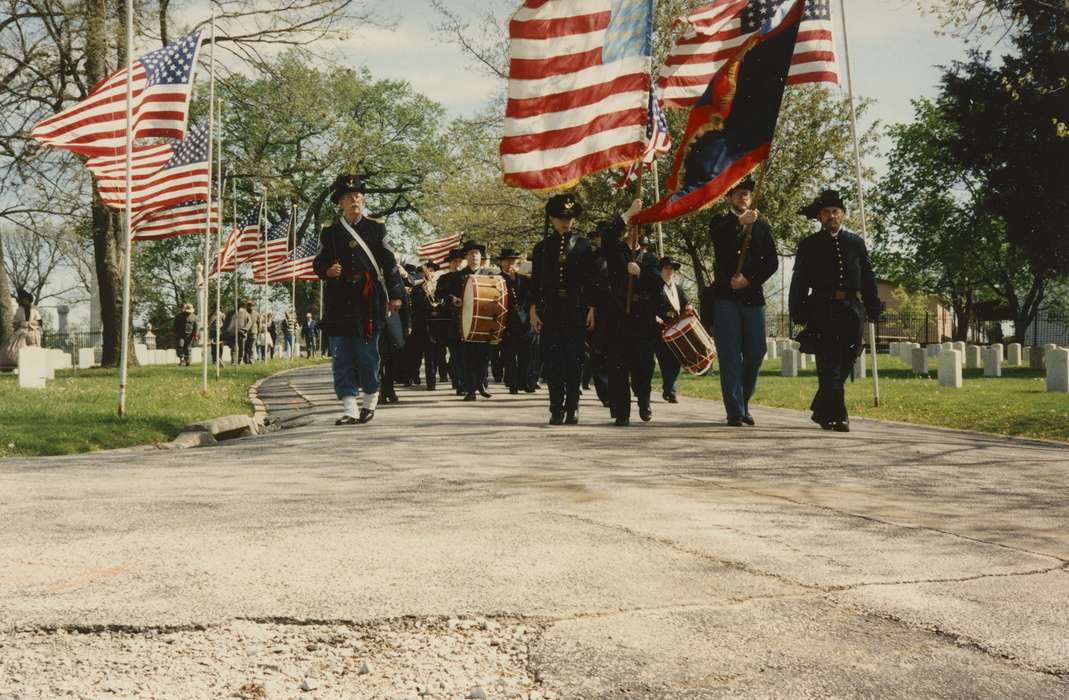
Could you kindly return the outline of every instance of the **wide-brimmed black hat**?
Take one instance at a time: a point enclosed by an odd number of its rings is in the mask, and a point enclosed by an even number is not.
[[[671,266],[675,270],[679,270],[681,267],[681,263],[677,260],[670,256],[665,256],[660,259],[658,268],[662,269],[667,266]]]
[[[357,193],[364,193],[366,190],[366,186],[363,180],[359,177],[354,175],[342,174],[337,177],[334,183],[331,199],[334,204],[338,204],[339,200],[344,194],[356,192]]]
[[[518,259],[523,256],[516,250],[510,247],[503,247],[498,255],[498,260],[505,259]]]
[[[577,218],[583,214],[583,207],[577,198],[571,194],[558,194],[553,196],[546,202],[545,211],[548,216],[562,219]]]
[[[466,256],[465,252],[459,248],[455,248],[450,250],[447,255],[446,260],[447,262],[455,260],[464,260]]]
[[[738,190],[746,190],[753,192],[756,188],[756,184],[752,176],[747,176],[729,189],[728,193],[729,195]]]
[[[471,250],[479,250],[484,258],[486,255],[486,247],[483,245],[475,241],[466,241],[462,246],[461,250],[465,257]]]
[[[803,215],[810,219],[819,220],[819,215],[822,209],[830,207],[835,207],[846,211],[846,206],[838,192],[835,190],[828,189],[823,191],[811,204],[799,210],[799,214]]]

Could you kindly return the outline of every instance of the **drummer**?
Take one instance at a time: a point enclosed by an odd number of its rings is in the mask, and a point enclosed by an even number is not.
[[[476,393],[486,399],[491,397],[484,384],[487,373],[491,346],[486,342],[467,342],[459,338],[459,360],[457,364],[458,383],[464,394],[464,401],[476,401]],[[483,270],[482,265],[486,251],[485,246],[473,241],[467,241],[461,249],[467,264],[465,268],[446,276],[438,283],[438,295],[455,309],[458,320],[463,301],[464,289],[471,275],[490,275],[489,270]],[[459,332],[459,319],[456,325]]]
[[[727,193],[730,210],[711,219],[709,230],[715,256],[713,285],[714,313],[713,328],[720,365],[720,377],[723,400],[729,426],[754,425],[748,403],[754,392],[766,349],[765,303],[762,286],[778,269],[777,251],[771,228],[752,206],[754,180],[748,176]],[[750,243],[741,271],[738,264],[747,225],[752,225]]]
[[[663,282],[658,299],[658,313],[656,321],[661,331],[675,322],[682,316],[693,314],[693,308],[682,286],[675,278],[676,272],[681,268],[681,263],[670,256],[660,258],[659,265],[661,277]],[[681,367],[678,359],[659,334],[655,344],[655,351],[662,377],[662,398],[669,403],[678,403],[676,385]]]

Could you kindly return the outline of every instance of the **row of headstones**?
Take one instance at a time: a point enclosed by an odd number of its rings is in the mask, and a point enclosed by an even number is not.
[[[1069,349],[1063,349],[1054,344],[1032,347],[1022,347],[1020,343],[998,344],[987,346],[967,345],[961,341],[952,343],[932,344],[925,348],[916,343],[892,343],[891,352],[910,364],[914,375],[930,377],[929,358],[937,357],[937,376],[941,385],[957,389],[963,385],[962,366],[971,369],[983,368],[985,377],[1001,377],[1003,361],[1012,366],[1022,366],[1022,354],[1027,354],[1031,369],[1046,369],[1046,391],[1051,392],[1069,392]],[[1008,351],[1008,358],[1004,358],[1004,346]]]
[[[1033,369],[1045,369],[1045,359],[1047,352],[1059,349],[1054,343],[1041,346],[1023,346],[1019,343],[1012,343],[1005,345],[998,343],[988,346],[971,345],[961,341],[938,344],[930,344],[925,347],[926,357],[937,357],[940,351],[946,349],[953,349],[961,352],[967,369],[979,369],[986,366],[984,354],[990,348],[998,349],[999,363],[1006,362],[1009,366],[1018,367],[1024,366],[1024,361],[1027,357],[1028,366]],[[913,350],[922,347],[919,343],[904,342],[906,343],[890,343],[889,355],[898,357],[905,363],[913,365]],[[988,376],[1000,376],[1000,374],[992,374]]]
[[[60,350],[44,348],[37,346],[27,346],[20,349],[18,355],[18,380],[20,388],[46,388],[48,380],[54,380],[56,369],[71,369],[73,361],[71,355]]]
[[[768,338],[766,342],[766,357],[770,359],[781,359],[781,376],[788,377],[797,377],[800,370],[805,370],[809,364],[815,365],[816,360],[814,355],[802,353],[798,342],[789,340],[779,340]]]
[[[134,345],[135,355],[140,366],[177,364],[179,360],[176,349],[149,349],[146,344],[139,343]],[[203,348],[195,346],[191,348],[190,363],[194,365],[202,363],[203,355]],[[222,349],[222,359],[225,364],[229,364],[232,359],[231,348],[225,344]]]

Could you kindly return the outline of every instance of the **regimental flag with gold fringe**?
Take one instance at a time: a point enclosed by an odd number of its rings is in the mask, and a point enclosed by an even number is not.
[[[503,139],[499,147],[506,185],[532,190],[552,190],[570,187],[587,175],[642,159],[646,144],[647,103],[651,81],[650,61],[652,37],[653,0],[526,0],[509,20],[510,67]]]
[[[641,211],[630,220],[635,225],[669,220],[698,211],[714,203],[732,186],[768,158],[803,12],[804,0],[796,0],[790,5],[784,5],[762,25],[715,75],[689,116],[686,130],[677,153],[672,173],[666,184],[671,193],[655,205]]]

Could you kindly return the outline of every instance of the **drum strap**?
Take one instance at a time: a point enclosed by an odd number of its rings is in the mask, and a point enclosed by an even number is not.
[[[345,218],[341,216],[341,223],[353,239],[358,243],[368,259],[373,269],[382,288],[387,305],[389,301],[389,294],[381,268],[372,252],[367,244]],[[388,308],[387,316],[391,315]]]

